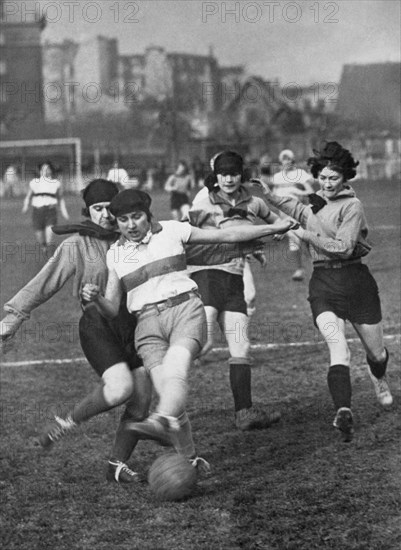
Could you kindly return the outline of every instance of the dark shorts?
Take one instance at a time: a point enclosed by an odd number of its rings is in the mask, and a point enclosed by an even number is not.
[[[315,268],[309,284],[309,299],[315,325],[317,316],[326,311],[334,312],[340,318],[358,324],[378,324],[382,318],[378,287],[367,266],[359,263],[336,269]]]
[[[124,298],[117,318],[109,321],[100,315],[95,306],[90,306],[85,309],[84,313],[79,322],[79,334],[82,349],[88,361],[100,377],[109,367],[121,362],[127,362],[131,370],[142,365],[142,362],[136,354],[134,342],[136,323],[136,317],[128,312],[125,305],[125,300]]]
[[[220,313],[224,311],[238,312],[246,314],[247,308],[244,296],[244,288],[243,279],[241,275],[232,274],[222,270],[209,269],[196,272],[191,274],[192,279],[197,283],[200,295],[205,306],[212,306]]]
[[[32,218],[33,228],[35,231],[39,231],[43,230],[47,227],[52,226],[57,224],[57,208],[54,206],[43,206],[45,207],[35,208],[35,206],[32,210]]]
[[[179,210],[183,205],[188,204],[189,204],[189,198],[187,194],[174,191],[171,194],[170,202],[170,206],[171,210]]]

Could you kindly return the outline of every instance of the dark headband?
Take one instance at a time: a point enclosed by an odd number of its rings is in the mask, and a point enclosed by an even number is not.
[[[83,191],[82,194],[87,208],[97,203],[107,202],[111,202],[114,196],[118,194],[119,190],[117,185],[113,182],[103,179],[97,179],[91,181]]]
[[[236,174],[242,174],[243,170],[243,160],[241,156],[237,153],[232,151],[228,151],[222,153],[215,158],[214,163],[214,174],[229,174],[227,173]]]

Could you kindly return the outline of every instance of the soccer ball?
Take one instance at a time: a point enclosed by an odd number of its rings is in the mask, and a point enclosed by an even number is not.
[[[192,466],[188,459],[181,455],[177,454],[164,454],[155,460],[151,466],[148,475],[148,482],[152,491],[159,499],[173,501],[180,500],[192,494],[195,488],[197,480],[196,468]]]

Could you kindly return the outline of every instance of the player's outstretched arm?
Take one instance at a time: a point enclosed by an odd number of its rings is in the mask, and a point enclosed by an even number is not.
[[[290,196],[282,197],[274,194],[268,188],[263,191],[264,197],[268,205],[272,205],[299,222],[304,227],[308,218],[312,212],[309,206],[305,205],[297,199]],[[261,187],[261,180],[254,178],[250,182],[257,187]]]
[[[220,229],[206,230],[191,226],[191,234],[188,242],[193,243],[229,243],[242,242],[265,237],[279,233],[284,233],[293,228],[295,223],[289,219],[268,225],[253,226],[249,225],[232,226],[226,229]]]

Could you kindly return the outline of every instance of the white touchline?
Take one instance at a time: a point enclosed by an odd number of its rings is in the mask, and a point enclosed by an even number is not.
[[[62,365],[83,362],[87,362],[86,357],[76,357],[78,358],[55,359],[46,359],[26,361],[10,362],[4,362],[0,363],[0,367],[13,367],[36,366],[48,364],[57,365]],[[251,350],[259,350],[261,351],[275,349],[290,347],[301,347],[321,345],[326,345],[326,342],[322,341],[317,342],[309,341],[304,342],[255,344],[251,345]],[[399,339],[401,336],[400,334],[392,334],[383,336],[385,340]],[[213,349],[210,353],[218,353],[228,351],[228,347],[218,347]],[[351,343],[360,341],[359,338],[348,338],[347,342]]]

